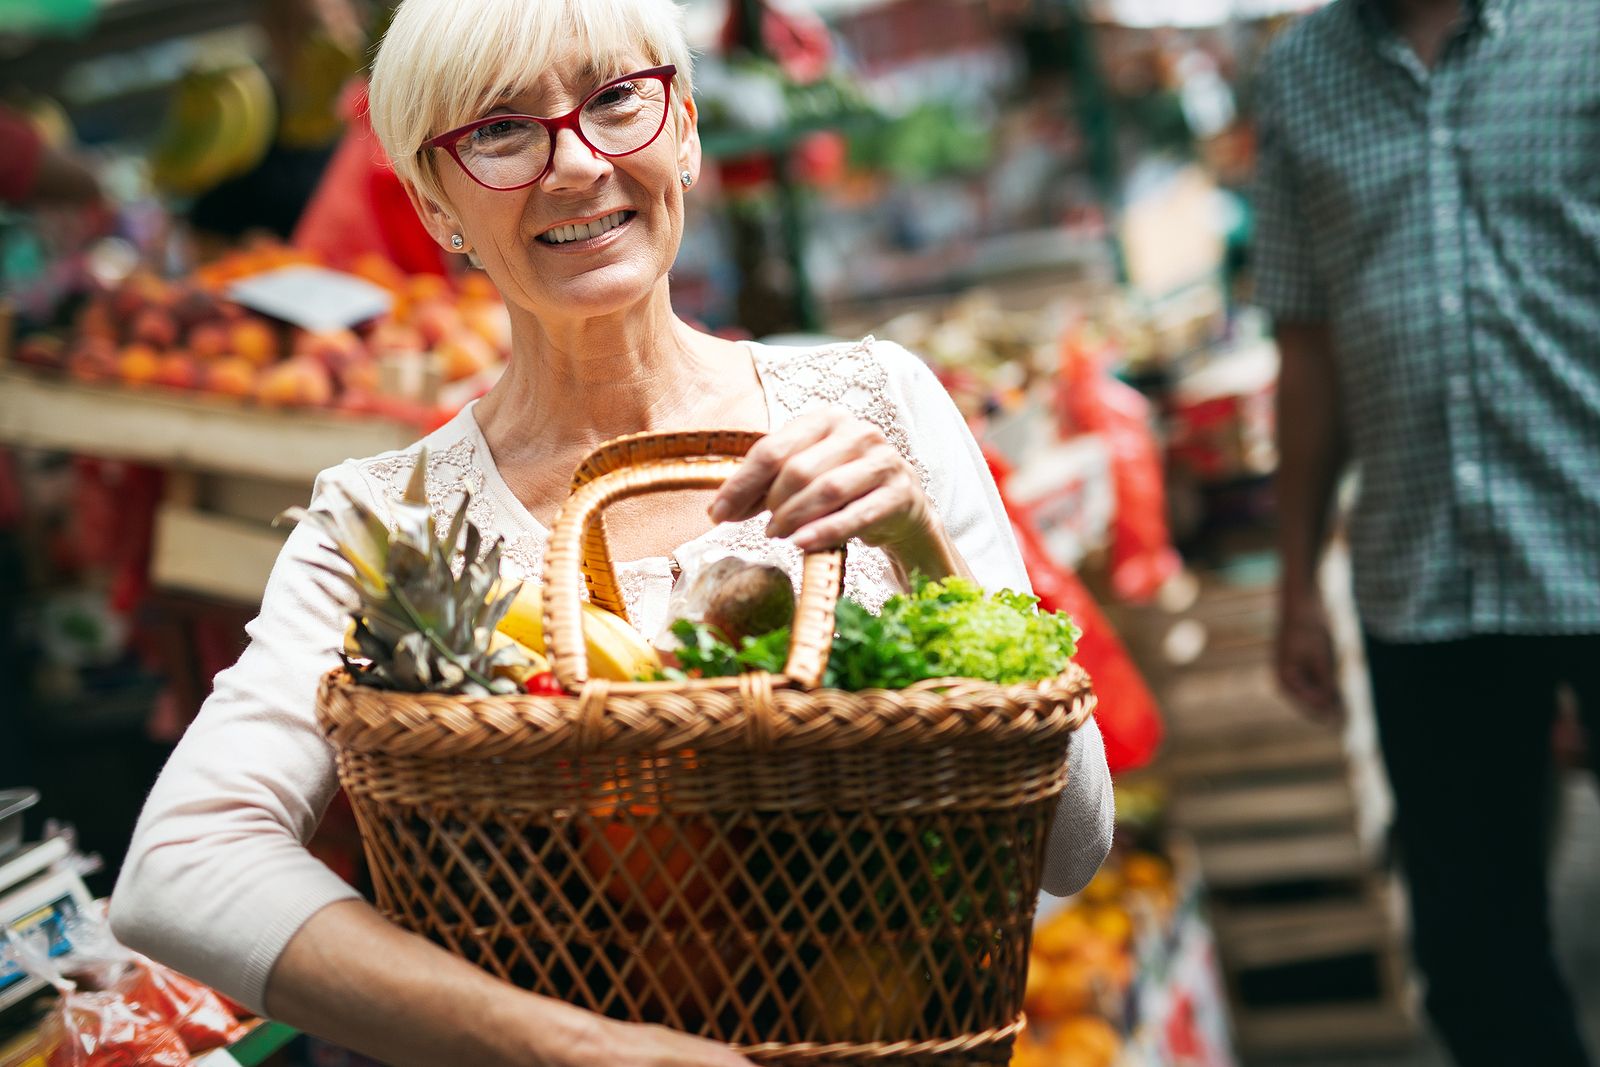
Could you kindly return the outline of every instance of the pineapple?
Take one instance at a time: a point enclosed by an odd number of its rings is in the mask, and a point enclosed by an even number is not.
[[[496,627],[516,598],[519,586],[503,587],[499,573],[501,542],[498,538],[480,557],[482,534],[466,517],[468,499],[464,497],[442,539],[436,532],[425,486],[427,452],[421,450],[402,501],[395,508],[396,528],[392,533],[378,515],[352,499],[335,511],[290,508],[278,518],[312,523],[334,542],[327,550],[346,563],[348,570],[320,560],[307,561],[346,584],[355,594],[351,640],[365,664],[340,653],[354,681],[382,689],[474,695],[517,693],[519,679],[539,667],[519,643],[496,638]]]

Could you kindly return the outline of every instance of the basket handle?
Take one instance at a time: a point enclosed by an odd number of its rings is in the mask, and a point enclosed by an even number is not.
[[[648,459],[649,448],[637,447],[631,466],[622,466],[583,482],[563,504],[553,525],[546,558],[543,608],[546,645],[557,681],[570,693],[589,680],[578,584],[581,577],[588,585],[591,602],[625,616],[601,517],[607,507],[622,500],[652,493],[717,488],[740,468],[739,457],[761,435],[740,433],[734,441],[726,433],[650,434],[661,442],[657,454],[685,456],[688,439],[703,449],[718,437],[720,446],[739,448],[738,453],[697,454],[697,458]],[[784,677],[804,688],[817,688],[825,670],[834,628],[834,611],[842,586],[844,555],[842,548],[806,553]]]

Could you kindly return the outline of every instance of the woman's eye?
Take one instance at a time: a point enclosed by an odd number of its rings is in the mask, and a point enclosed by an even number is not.
[[[521,130],[523,123],[512,120],[491,123],[481,126],[472,131],[470,138],[475,145],[488,145],[510,137]]]
[[[637,94],[635,85],[631,81],[607,87],[595,96],[594,103],[599,106],[615,106],[627,103]]]

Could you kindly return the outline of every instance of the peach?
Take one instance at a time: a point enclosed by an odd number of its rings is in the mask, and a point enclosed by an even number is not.
[[[74,327],[77,336],[101,338],[114,344],[120,339],[120,332],[112,306],[112,299],[107,296],[97,296],[85,304],[76,316]]]
[[[509,356],[511,345],[511,322],[509,312],[502,303],[470,305],[462,309],[462,319],[468,329],[486,341],[502,356]]]
[[[315,331],[297,331],[292,344],[293,355],[306,357],[316,360],[335,373],[339,372],[343,367],[366,358],[367,350],[359,336],[347,329],[332,329]]]
[[[428,349],[435,348],[445,340],[461,331],[461,316],[457,308],[451,303],[436,300],[417,304],[411,316],[411,323],[421,334]]]
[[[279,354],[279,340],[276,330],[263,319],[250,317],[234,324],[230,332],[231,350],[234,354],[249,361],[258,368],[274,362]]]
[[[338,383],[342,392],[369,394],[378,392],[380,377],[377,362],[367,359],[351,363],[336,372]]]
[[[493,366],[498,360],[495,350],[487,341],[473,333],[464,333],[450,339],[436,349],[436,354],[440,360],[444,379],[449,383],[470,377]]]
[[[65,365],[68,376],[77,381],[89,383],[109,381],[116,377],[118,353],[115,344],[103,338],[87,337],[78,337],[68,347],[65,354]]]
[[[191,353],[175,350],[164,354],[158,361],[154,378],[155,383],[169,388],[189,390],[197,388],[202,381],[201,366]]]
[[[500,304],[501,295],[487,275],[474,270],[462,276],[458,284],[460,299],[465,303],[476,302]]]
[[[116,359],[116,375],[123,383],[134,386],[144,386],[154,383],[159,368],[160,354],[153,348],[147,345],[135,344],[124,347]]]
[[[208,321],[199,323],[192,328],[188,337],[188,346],[197,359],[207,361],[217,359],[227,353],[230,343],[230,329],[220,321]]]
[[[368,347],[375,356],[381,356],[399,352],[420,352],[426,349],[426,343],[420,332],[413,327],[391,320],[384,320],[374,328],[368,340]]]
[[[261,375],[257,384],[257,399],[264,405],[274,407],[313,406],[327,406],[333,399],[333,385],[327,369],[315,360],[302,356],[296,356],[270,367]]]
[[[240,397],[248,397],[256,391],[257,368],[249,361],[237,356],[225,356],[205,367],[204,387],[207,391],[221,395]]]
[[[191,329],[201,323],[216,319],[220,314],[220,301],[216,295],[203,289],[191,285],[185,288],[179,296],[174,310],[180,325],[185,329]]]
[[[447,279],[438,274],[419,274],[409,277],[404,291],[409,299],[419,305],[438,300],[449,301],[453,296],[452,287]]]
[[[134,343],[148,345],[155,348],[162,349],[170,347],[177,342],[179,333],[177,321],[169,311],[160,308],[150,307],[143,310],[133,319],[130,335]]]
[[[21,340],[17,346],[14,358],[20,364],[53,369],[62,366],[67,355],[66,347],[61,338],[50,334],[36,333]]]
[[[112,295],[110,308],[117,319],[125,322],[131,320],[146,308],[171,305],[172,297],[167,283],[154,274],[147,271],[136,271],[123,280]]]
[[[365,253],[355,259],[350,268],[351,273],[396,294],[406,287],[406,275],[392,262],[385,257],[375,253]]]

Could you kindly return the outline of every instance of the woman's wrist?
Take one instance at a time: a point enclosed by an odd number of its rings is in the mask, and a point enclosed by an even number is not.
[[[547,997],[541,996],[504,984],[494,1010],[485,1016],[502,1040],[496,1043],[495,1062],[522,1067],[573,1067],[604,1062],[606,1020],[600,1016]]]
[[[919,527],[917,534],[903,542],[883,546],[902,588],[910,590],[914,576],[919,575],[932,580],[942,580],[951,576],[971,577],[971,571],[951,541],[941,521],[935,515]]]

